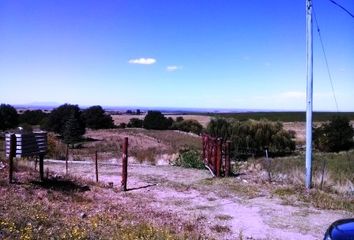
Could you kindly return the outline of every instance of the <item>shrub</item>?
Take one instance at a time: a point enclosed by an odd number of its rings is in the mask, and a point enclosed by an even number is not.
[[[241,122],[236,120],[229,122],[224,119],[214,119],[209,124],[207,130],[210,135],[214,137],[220,137],[224,140],[232,140],[232,151],[234,156],[241,154],[247,156],[251,153],[258,155],[263,154],[264,148],[268,148],[270,152],[276,155],[289,153],[295,150],[294,133],[284,130],[282,124],[278,122],[271,122],[265,119],[260,121],[250,120]]]
[[[231,128],[230,122],[223,118],[215,118],[217,119],[212,119],[209,123],[207,127],[207,131],[212,137],[216,137],[225,139],[225,140],[230,138],[230,134]]]
[[[131,118],[128,124],[127,123],[127,127],[132,128],[142,128],[143,126],[143,120],[138,118]]]
[[[146,129],[165,130],[169,128],[172,124],[173,123],[173,119],[168,119],[159,111],[148,111],[148,112],[143,121],[143,127]]]
[[[6,104],[1,104],[0,107],[0,130],[4,131],[5,130],[17,127],[17,126],[19,122],[19,117],[15,108],[10,105]]]
[[[114,128],[114,125],[113,120],[111,116],[106,114],[105,113],[101,106],[92,106],[87,109],[83,111],[83,118],[85,121],[87,127],[93,129],[103,129]]]
[[[187,168],[194,168],[201,169],[205,168],[204,164],[201,158],[201,154],[199,151],[192,149],[183,149],[179,151],[179,156],[176,161],[175,165]]]
[[[353,146],[353,142],[354,130],[350,123],[349,119],[345,117],[339,116],[335,116],[337,117],[333,117],[331,121],[319,127],[314,129],[314,139],[315,147],[322,151],[329,152],[338,152],[344,150],[348,150]]]
[[[199,135],[202,133],[203,127],[197,120],[184,120],[180,121],[177,121],[172,124],[171,128],[173,129],[182,131],[187,132],[191,132]]]

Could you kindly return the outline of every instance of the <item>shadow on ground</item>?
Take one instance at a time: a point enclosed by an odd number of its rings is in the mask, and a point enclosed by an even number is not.
[[[47,179],[43,181],[32,181],[31,183],[40,187],[57,191],[70,192],[81,192],[90,191],[90,187],[86,185],[83,186],[70,180],[63,179],[59,179],[53,178],[55,179]]]

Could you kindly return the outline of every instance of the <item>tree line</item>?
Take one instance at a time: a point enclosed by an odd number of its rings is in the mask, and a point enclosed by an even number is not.
[[[8,129],[12,129],[20,125],[25,129],[30,129],[32,125],[40,125],[41,129],[54,132],[62,136],[65,143],[70,144],[80,141],[87,128],[96,129],[123,128],[127,127],[132,128],[141,128],[157,130],[165,130],[169,129],[195,133],[199,135],[204,132],[209,134],[214,137],[217,137],[232,141],[232,145],[235,155],[244,152],[247,157],[250,151],[254,154],[262,154],[265,148],[275,154],[286,154],[295,151],[295,133],[293,132],[284,130],[283,125],[279,122],[269,121],[265,119],[241,121],[233,119],[215,118],[210,121],[206,129],[196,120],[186,120],[179,116],[175,120],[170,117],[166,117],[159,111],[148,111],[144,118],[145,119],[131,118],[128,124],[123,123],[115,127],[112,117],[105,113],[104,109],[100,106],[92,106],[86,109],[81,110],[78,105],[66,104],[60,106],[54,109],[49,113],[45,113],[40,110],[26,111],[22,114],[18,114],[15,108],[7,104],[0,104],[0,130],[4,131]],[[353,140],[354,130],[348,118],[344,116],[334,116],[331,121],[324,123],[320,126],[313,129],[314,136],[313,141],[315,148],[320,151],[331,152],[335,152],[351,149],[354,144]]]

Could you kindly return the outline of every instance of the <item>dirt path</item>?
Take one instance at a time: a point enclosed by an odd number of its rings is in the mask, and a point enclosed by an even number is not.
[[[172,213],[183,219],[192,222],[205,232],[208,237],[219,239],[321,239],[326,229],[330,223],[340,218],[348,217],[349,213],[342,211],[333,211],[319,210],[304,204],[297,204],[293,206],[283,204],[281,200],[267,192],[257,188],[236,178],[222,179],[212,179],[208,171],[204,170],[187,169],[170,166],[156,166],[137,164],[130,164],[128,171],[128,192],[123,196],[133,201],[139,198],[139,204],[145,204],[144,208],[155,209],[164,212]],[[100,165],[100,182],[113,182],[115,187],[120,184],[120,167],[115,160]],[[94,180],[94,167],[92,163],[74,163],[69,163],[70,174]],[[46,161],[45,166],[51,171],[63,174],[65,170],[65,162],[57,161]]]

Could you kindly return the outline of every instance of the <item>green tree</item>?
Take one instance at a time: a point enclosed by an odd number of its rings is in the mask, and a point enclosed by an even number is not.
[[[81,135],[85,134],[85,123],[82,118],[80,109],[78,105],[64,104],[53,110],[49,115],[48,119],[44,128],[45,129],[58,133],[62,135],[63,135],[64,131],[66,127],[66,123],[72,115],[76,118],[78,122]]]
[[[32,125],[39,125],[43,120],[44,119],[48,116],[48,114],[43,112],[44,111],[38,110],[26,110],[24,113],[19,115],[19,119],[20,123],[26,123]]]
[[[101,106],[92,106],[87,109],[83,111],[83,119],[85,120],[86,126],[87,127],[93,129],[103,129],[114,128],[115,125],[111,116],[106,114],[104,110],[103,110]]]
[[[146,129],[165,130],[169,128],[172,124],[173,123],[173,119],[168,119],[159,111],[148,111],[148,112],[144,119],[143,123],[143,127]]]
[[[231,126],[230,122],[223,118],[215,118],[210,121],[207,127],[207,133],[214,137],[223,138],[221,139],[228,140],[230,137],[230,133],[231,129],[230,128]]]
[[[6,104],[1,104],[0,107],[0,130],[4,131],[5,130],[17,127],[19,122],[19,118],[18,114],[16,110],[13,106]]]
[[[65,125],[63,133],[63,139],[65,143],[73,146],[75,143],[79,142],[82,138],[83,133],[81,129],[80,123],[80,119],[73,113],[66,122]]]
[[[350,123],[349,119],[345,117],[341,116],[336,116],[328,123],[326,123],[319,127],[314,129],[314,141],[316,148],[322,151],[329,152],[335,152],[344,151],[348,150],[353,147],[354,130]]]

